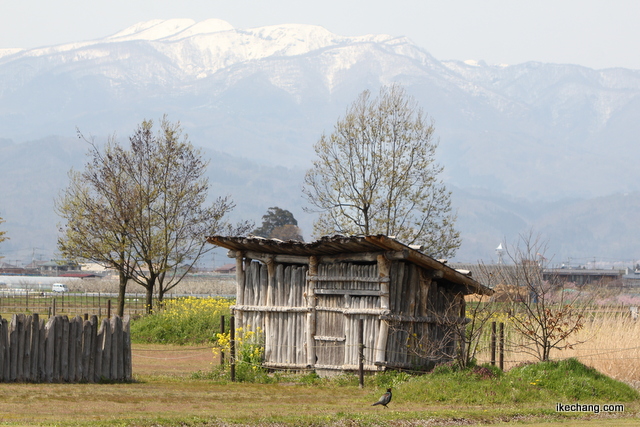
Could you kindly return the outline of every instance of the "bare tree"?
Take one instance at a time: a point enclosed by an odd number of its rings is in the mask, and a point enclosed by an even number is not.
[[[398,84],[381,88],[378,98],[373,98],[369,91],[364,91],[347,110],[345,117],[338,120],[331,136],[323,135],[315,146],[317,159],[306,175],[303,192],[311,205],[321,213],[314,227],[314,235],[323,235],[337,232],[350,235],[369,234],[392,235],[409,244],[421,244],[431,256],[446,257],[453,256],[460,243],[459,233],[454,227],[456,217],[452,212],[449,192],[438,177],[443,169],[434,159],[437,142],[433,139],[434,126],[413,99]]]
[[[66,222],[65,232],[58,242],[62,252],[75,257],[94,260],[120,271],[122,292],[129,278],[146,288],[146,305],[149,312],[152,308],[154,291],[161,302],[165,293],[177,285],[202,255],[214,248],[206,243],[206,235],[223,233],[245,234],[253,224],[245,223],[232,225],[223,218],[235,207],[229,197],[219,197],[212,204],[207,204],[209,183],[204,174],[208,164],[182,133],[181,125],[162,118],[159,133],[153,134],[153,121],[144,121],[129,139],[130,147],[126,150],[112,138],[103,151],[92,144],[91,159],[83,173],[70,173],[70,185],[57,203],[57,210]]]
[[[141,201],[131,229],[132,244],[134,255],[137,261],[133,280],[145,287],[147,294],[147,306],[151,307],[153,291],[157,291],[159,302],[163,299],[165,293],[174,288],[190,270],[201,256],[214,248],[206,243],[205,236],[215,234],[243,235],[253,226],[247,222],[232,225],[223,219],[235,206],[229,196],[219,197],[210,205],[206,205],[209,184],[204,174],[209,163],[202,159],[201,152],[192,146],[179,123],[171,123],[164,117],[160,122],[160,130],[154,135],[152,121],[144,121],[129,139],[131,148],[119,159],[135,189],[135,198]]]
[[[513,265],[504,265],[501,269],[501,282],[507,285],[513,290],[509,295],[510,311],[510,323],[520,335],[524,342],[522,346],[523,351],[542,361],[548,361],[553,349],[562,350],[582,342],[572,337],[584,327],[585,315],[591,297],[575,290],[568,292],[563,282],[552,276],[545,279],[543,275],[544,263],[547,244],[540,236],[531,231],[520,236],[518,245],[506,248],[507,257]]]
[[[131,242],[129,235],[133,214],[137,209],[136,205],[141,202],[133,197],[125,172],[117,161],[114,161],[122,150],[112,136],[101,150],[92,139],[86,139],[79,132],[79,136],[90,144],[89,161],[82,172],[71,170],[69,174],[69,184],[55,201],[56,212],[65,222],[58,240],[58,249],[65,258],[88,260],[117,271],[119,276],[119,287],[117,313],[123,315],[127,284],[132,275],[135,264],[132,257]]]

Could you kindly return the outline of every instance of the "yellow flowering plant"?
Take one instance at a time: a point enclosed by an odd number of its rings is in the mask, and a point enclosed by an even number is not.
[[[261,327],[252,328],[250,324],[245,328],[237,328],[235,332],[235,352],[236,376],[239,381],[265,382],[267,378],[267,371],[262,367],[264,352],[264,334]],[[225,365],[229,364],[231,340],[229,332],[216,334],[217,342],[217,346],[212,350],[217,358],[223,351],[225,355]]]
[[[225,316],[225,324],[230,317],[230,310],[233,300],[226,298],[207,298],[185,297],[174,299],[165,300],[162,306],[158,308],[148,315],[134,321],[131,326],[132,340],[139,342],[151,342],[181,344],[214,342],[217,337],[217,332],[221,330],[221,317]]]

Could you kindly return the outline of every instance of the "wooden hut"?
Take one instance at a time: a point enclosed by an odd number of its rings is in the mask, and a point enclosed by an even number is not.
[[[236,327],[255,330],[260,327],[264,334],[264,363],[266,367],[296,369],[310,368],[319,371],[353,370],[358,367],[358,327],[360,318],[363,322],[365,369],[371,371],[390,369],[428,369],[436,363],[453,359],[464,342],[460,333],[466,321],[464,296],[472,293],[487,294],[493,292],[466,275],[390,237],[378,235],[351,237],[338,236],[326,237],[310,243],[253,237],[208,236],[209,243],[229,249],[228,256],[236,259],[237,299],[233,309],[236,319]]]

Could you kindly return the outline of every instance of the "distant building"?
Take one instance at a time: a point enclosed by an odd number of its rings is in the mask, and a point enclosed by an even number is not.
[[[609,284],[622,279],[626,272],[625,270],[613,269],[609,270],[601,269],[573,268],[548,268],[543,270],[543,279],[548,281],[553,280],[568,283],[574,283],[579,286],[596,283],[603,284]]]
[[[234,263],[232,264],[226,264],[215,269],[214,272],[218,273],[219,274],[235,274],[236,272],[236,264]]]
[[[31,263],[26,267],[33,272],[38,272],[39,274],[51,276],[56,276],[66,272],[75,271],[80,271],[80,266],[77,262],[73,261],[63,260],[49,260],[51,261],[42,262],[40,261]]]

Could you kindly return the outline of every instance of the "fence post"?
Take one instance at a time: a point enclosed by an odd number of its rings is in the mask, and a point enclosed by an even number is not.
[[[56,299],[54,296],[52,303],[52,316],[56,317]]]
[[[221,333],[222,334],[226,333],[225,332],[225,318],[223,314],[221,317],[220,315]],[[220,356],[220,365],[224,365],[224,351],[221,347]]]
[[[235,383],[235,319],[233,315],[230,318],[230,371],[231,381]]]
[[[107,300],[107,318],[110,319],[111,317],[111,299]]]
[[[359,384],[359,388],[364,388],[364,352],[363,335],[364,323],[363,319],[359,319],[358,324],[358,362]]]
[[[500,321],[499,330],[499,366],[500,370],[504,370],[504,323]]]
[[[491,341],[490,345],[491,353],[491,365],[494,366],[496,365],[496,323],[495,321],[491,323]]]

